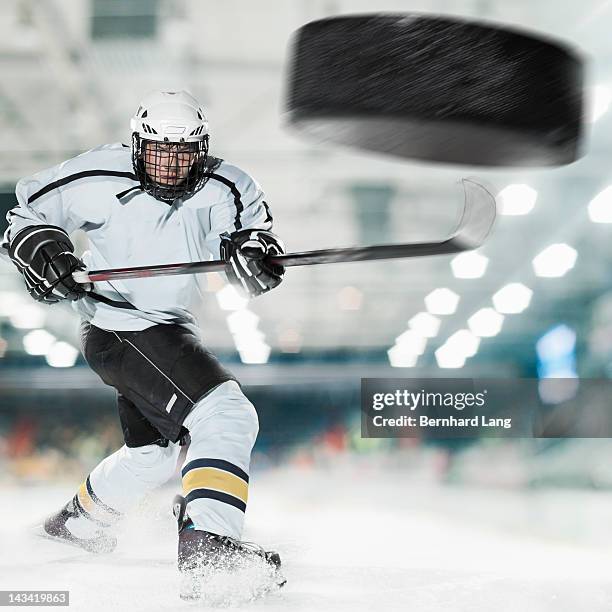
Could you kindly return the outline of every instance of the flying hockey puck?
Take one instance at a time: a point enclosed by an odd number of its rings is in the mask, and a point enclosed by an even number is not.
[[[571,163],[580,156],[583,107],[583,69],[581,57],[565,44],[503,27],[443,17],[414,14],[376,14],[328,18],[310,23],[297,30],[290,64],[286,106],[290,125],[318,139],[409,158],[459,164],[490,166],[555,166]]]

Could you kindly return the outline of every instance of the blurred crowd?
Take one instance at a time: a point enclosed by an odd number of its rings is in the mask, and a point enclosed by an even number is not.
[[[365,476],[369,471],[384,469],[394,473],[400,472],[419,480],[453,486],[458,485],[512,488],[554,487],[573,488],[612,489],[612,442],[605,438],[541,439],[509,439],[495,438],[444,440],[420,440],[415,438],[373,439],[362,438],[359,417],[343,415],[308,431],[296,438],[293,426],[284,434],[282,425],[277,423],[273,435],[264,430],[254,449],[251,467],[256,471],[292,466],[306,471],[344,467]],[[118,449],[123,443],[119,422],[114,414],[103,414],[83,421],[51,423],[42,411],[21,416],[9,423],[0,421],[0,483],[38,484],[79,480],[103,458]]]
[[[23,415],[8,426],[5,431],[0,430],[0,481],[40,482],[74,478],[87,472],[102,458],[120,447],[123,442],[118,420],[106,415],[88,424],[58,422],[52,425],[45,419],[31,415]]]

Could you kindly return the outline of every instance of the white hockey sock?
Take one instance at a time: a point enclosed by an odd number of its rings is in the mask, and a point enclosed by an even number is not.
[[[248,493],[248,473],[251,453],[258,431],[258,421],[256,412],[252,404],[244,395],[236,382],[230,380],[220,385],[198,402],[183,424],[190,432],[191,441],[182,473],[184,494],[187,501],[187,511],[196,528],[221,535],[227,535],[239,539],[242,533]]]
[[[168,447],[161,447],[157,445],[150,445],[134,448],[124,446],[98,464],[80,487],[74,501],[80,516],[67,520],[66,527],[77,537],[93,537],[99,530],[112,525],[131,507],[140,501],[146,493],[170,479],[175,471],[180,448],[179,444],[169,443]]]

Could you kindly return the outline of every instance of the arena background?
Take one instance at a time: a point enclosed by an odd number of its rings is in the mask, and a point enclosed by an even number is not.
[[[359,381],[363,377],[426,377],[541,378],[541,400],[552,415],[563,398],[547,392],[547,377],[580,379],[612,376],[612,189],[611,185],[612,139],[612,5],[604,1],[451,0],[377,3],[376,11],[427,11],[505,22],[559,37],[578,46],[587,57],[587,134],[584,158],[564,168],[495,170],[412,163],[304,141],[283,126],[283,84],[290,33],[306,22],[331,15],[371,11],[372,4],[361,0],[268,0],[264,2],[172,0],[5,0],[0,8],[0,218],[16,204],[13,189],[17,179],[105,142],[129,142],[129,120],[142,94],[153,89],[189,88],[204,103],[211,124],[211,151],[251,172],[264,187],[275,218],[275,228],[291,250],[442,238],[454,227],[461,199],[460,177],[477,175],[496,187],[501,214],[493,235],[476,255],[290,269],[281,288],[246,304],[218,274],[203,282],[199,317],[206,342],[237,374],[260,413],[261,433],[254,452],[246,537],[280,549],[289,581],[283,592],[255,605],[282,610],[400,610],[608,610],[611,604],[612,445],[607,438],[424,440],[367,440],[360,437]],[[76,316],[67,304],[48,307],[32,302],[12,266],[0,262],[0,584],[0,589],[70,589],[73,609],[165,609],[178,607],[174,525],[168,506],[180,483],[177,477],[127,519],[115,557],[90,559],[33,537],[28,528],[68,499],[85,474],[103,457],[122,444],[113,395],[89,370],[78,350]],[[608,393],[588,400],[608,412]],[[80,251],[86,248],[84,236],[74,236]]]

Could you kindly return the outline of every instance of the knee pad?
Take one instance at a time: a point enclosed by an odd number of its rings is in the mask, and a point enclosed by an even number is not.
[[[220,429],[249,437],[254,442],[259,430],[258,416],[254,406],[243,393],[239,385],[234,381],[229,381],[220,385],[197,403],[185,420],[184,425],[190,432],[192,439],[197,436],[199,431],[205,431],[210,435],[214,429]]]
[[[121,462],[125,468],[137,474],[140,479],[148,482],[152,485],[161,485],[171,478],[175,472],[180,448],[179,444],[170,444],[166,447],[161,447],[158,445],[153,444],[140,447],[132,447],[123,446],[121,450]]]
[[[233,411],[236,417],[241,423],[245,433],[248,433],[252,435],[254,440],[256,438],[259,431],[259,422],[258,415],[254,406],[243,393],[239,388],[238,393],[233,406]]]

